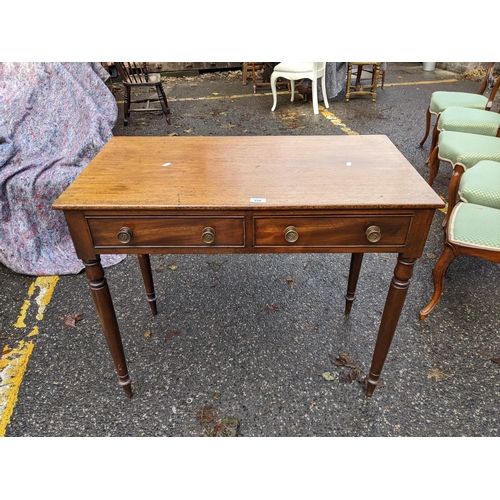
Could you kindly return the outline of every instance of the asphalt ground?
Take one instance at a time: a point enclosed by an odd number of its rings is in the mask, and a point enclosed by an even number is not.
[[[117,314],[133,384],[134,396],[129,401],[119,387],[84,274],[61,276],[47,284],[0,267],[0,335],[5,351],[17,351],[24,364],[17,376],[19,390],[3,403],[5,436],[206,436],[225,429],[246,437],[284,437],[499,436],[500,366],[490,360],[500,357],[498,265],[468,256],[454,260],[446,275],[444,293],[438,306],[424,322],[417,315],[432,295],[432,269],[443,247],[441,223],[445,214],[437,210],[422,259],[417,262],[407,298],[382,376],[383,383],[369,399],[358,382],[347,383],[345,369],[330,362],[339,355],[349,358],[365,375],[369,368],[384,301],[395,264],[395,254],[366,254],[350,319],[342,315],[350,257],[342,254],[220,255],[160,255],[151,257],[159,310],[156,318],[150,314],[136,258],[132,256],[106,271]],[[346,104],[343,92],[330,103],[330,108],[313,116],[312,104],[280,94],[276,111],[271,113],[272,97],[268,88],[259,88],[255,95],[250,81],[243,86],[240,73],[217,73],[167,79],[164,85],[172,113],[169,127],[161,113],[132,114],[129,125],[124,128],[121,84],[112,84],[120,108],[114,135],[342,135],[347,133],[386,134],[425,179],[430,140],[420,149],[429,97],[436,90],[476,92],[480,85],[447,71],[422,72],[421,63],[391,63],[388,68],[385,89],[380,89],[375,104],[367,97],[356,97]],[[445,198],[452,168],[443,163],[433,188]],[[63,319],[72,314],[82,315],[74,327],[63,327]],[[329,372],[334,380],[325,380],[323,373]]]

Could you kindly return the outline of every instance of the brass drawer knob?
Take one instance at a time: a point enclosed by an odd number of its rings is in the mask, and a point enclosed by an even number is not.
[[[212,227],[207,227],[203,229],[202,234],[202,239],[204,243],[208,244],[212,244],[215,240],[215,231]]]
[[[117,237],[118,239],[122,244],[126,244],[130,242],[132,238],[133,234],[132,230],[130,228],[126,227],[122,227],[118,233]]]
[[[381,231],[379,227],[377,226],[371,226],[367,228],[366,233],[367,238],[369,242],[374,243],[378,242],[381,238]]]
[[[287,242],[292,243],[297,241],[299,237],[299,235],[297,230],[294,226],[290,226],[285,229],[285,238]]]

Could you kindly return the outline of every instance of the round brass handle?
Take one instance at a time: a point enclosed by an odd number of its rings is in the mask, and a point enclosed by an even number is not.
[[[299,237],[299,235],[297,230],[294,226],[290,226],[286,228],[284,232],[286,241],[292,243],[297,241]]]
[[[202,239],[204,243],[208,244],[212,244],[215,240],[215,231],[212,227],[207,227],[203,229],[202,234]]]
[[[126,244],[130,242],[132,238],[133,234],[132,230],[130,228],[126,227],[122,227],[118,233],[117,237],[118,239],[122,244]]]
[[[381,231],[379,227],[377,226],[371,226],[367,228],[366,233],[367,238],[369,242],[374,243],[378,242],[381,238]]]

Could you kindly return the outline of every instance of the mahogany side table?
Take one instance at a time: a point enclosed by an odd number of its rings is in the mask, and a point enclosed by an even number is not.
[[[344,313],[350,314],[363,256],[367,252],[397,253],[398,257],[382,316],[366,386],[366,395],[371,396],[377,385],[403,306],[415,263],[422,253],[435,210],[445,204],[385,135],[366,136],[162,137],[113,137],[52,206],[63,211],[78,255],[85,265],[92,295],[118,376],[118,381],[128,397],[132,397],[131,384],[116,315],[100,259],[101,253],[138,254],[147,294],[154,315],[157,308],[149,258],[150,254],[164,253],[227,254],[256,253],[352,253]]]

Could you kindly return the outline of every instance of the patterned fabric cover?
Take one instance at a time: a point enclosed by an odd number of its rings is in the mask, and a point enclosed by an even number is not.
[[[500,162],[484,160],[476,164],[473,168],[466,171],[460,179],[459,196],[462,201],[492,208],[500,209]]]
[[[477,134],[481,135],[496,136],[500,126],[500,113],[477,109],[466,108],[462,107],[451,106],[443,111],[439,118],[437,127],[440,132],[445,130],[463,132]]]
[[[437,115],[446,109],[451,106],[456,106],[468,108],[485,109],[489,98],[479,94],[460,92],[437,91],[432,93],[430,104],[430,112]]]
[[[118,112],[115,98],[103,81],[110,76],[99,63],[13,63],[0,63],[0,263],[19,273],[30,275],[50,275],[78,273],[83,267],[82,262],[78,259],[62,211],[51,210],[52,203],[94,157],[112,136],[112,131]],[[105,255],[102,259],[103,265],[111,265],[123,260],[124,256]]]
[[[482,160],[487,160],[500,161],[500,138],[460,132],[450,131],[444,131],[439,134],[439,145],[438,156],[440,160],[451,162],[454,167],[457,164],[462,166],[466,169],[472,167]]]
[[[469,203],[458,203],[453,210],[448,226],[448,239],[451,243],[455,243],[469,247],[500,251],[500,210]]]

